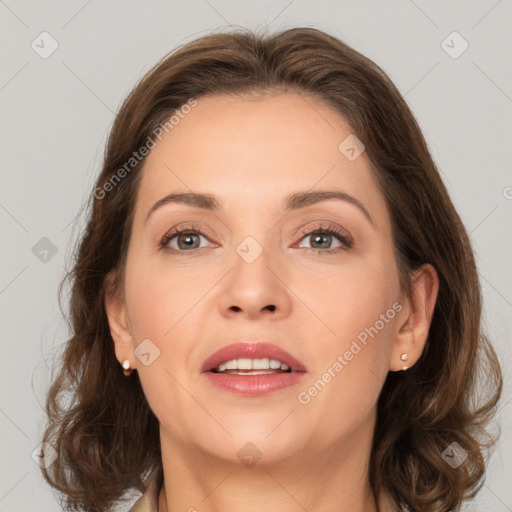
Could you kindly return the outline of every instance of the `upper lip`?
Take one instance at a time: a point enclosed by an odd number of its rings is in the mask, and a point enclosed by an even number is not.
[[[277,360],[288,365],[292,371],[303,372],[307,371],[303,364],[286,351],[275,345],[270,343],[264,342],[251,343],[247,342],[239,342],[224,347],[211,354],[204,362],[201,369],[202,372],[207,372],[213,369],[218,368],[221,363],[235,359],[248,358],[252,359],[267,358]]]

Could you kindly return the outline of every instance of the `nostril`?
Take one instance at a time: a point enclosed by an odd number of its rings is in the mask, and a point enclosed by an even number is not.
[[[266,309],[271,311],[274,312],[276,308],[276,306],[274,305],[268,305],[263,308],[264,311]],[[229,309],[237,312],[241,311],[241,308],[238,306],[232,305]]]

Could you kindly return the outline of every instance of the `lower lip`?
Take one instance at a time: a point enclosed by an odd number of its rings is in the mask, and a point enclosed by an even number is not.
[[[239,375],[204,372],[210,383],[219,388],[237,394],[248,396],[262,396],[297,384],[305,378],[306,372],[299,372],[281,373],[257,375]]]

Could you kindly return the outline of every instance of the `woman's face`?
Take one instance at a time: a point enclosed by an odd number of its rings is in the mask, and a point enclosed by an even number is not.
[[[371,172],[366,153],[354,144],[349,127],[339,115],[317,99],[289,93],[241,100],[230,96],[206,96],[158,142],[147,158],[137,200],[127,258],[123,308],[134,353],[124,353],[136,366],[149,403],[161,424],[163,437],[198,448],[203,452],[238,463],[247,454],[268,463],[331,449],[352,453],[374,428],[376,402],[389,368],[391,346],[403,319],[399,312],[405,299],[401,293],[393,251],[390,219],[383,197]],[[233,343],[269,342],[292,355],[306,370],[290,379],[289,373],[261,377],[277,384],[287,382],[289,386],[252,394],[214,385],[234,377],[239,383],[261,378],[254,375],[216,375],[203,369],[204,362],[216,351]],[[215,197],[217,208],[171,201],[156,203],[170,194],[207,194]],[[320,191],[344,193],[346,197],[318,200]],[[189,234],[171,236],[176,227]],[[300,198],[289,201],[294,194],[305,194]]]

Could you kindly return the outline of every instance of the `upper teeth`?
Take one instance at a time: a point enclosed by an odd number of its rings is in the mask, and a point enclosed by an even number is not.
[[[284,371],[289,369],[288,365],[277,360],[267,358],[255,359],[242,358],[228,361],[221,363],[217,369],[217,371],[232,370],[250,370],[254,369],[257,370],[280,369]]]

